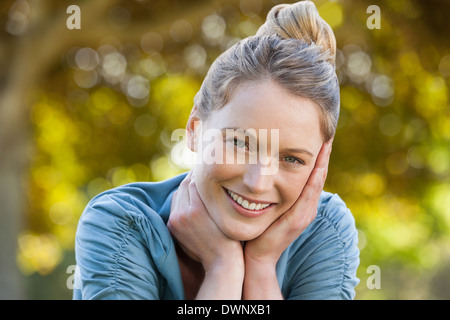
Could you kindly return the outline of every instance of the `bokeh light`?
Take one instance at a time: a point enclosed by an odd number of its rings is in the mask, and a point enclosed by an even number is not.
[[[65,3],[54,1],[36,9],[34,2],[25,0],[7,0],[0,8],[3,19],[0,52],[0,71],[8,96],[0,94],[1,138],[10,137],[0,147],[11,145],[10,138],[28,134],[16,155],[1,150],[0,169],[11,168],[20,158],[28,160],[16,181],[25,189],[21,202],[25,204],[25,212],[7,211],[10,216],[23,217],[23,227],[15,236],[15,261],[30,290],[25,294],[30,298],[70,299],[72,292],[66,286],[67,268],[75,264],[73,248],[78,219],[89,200],[105,190],[135,181],[159,181],[189,170],[195,163],[195,155],[186,146],[184,131],[195,97],[210,65],[219,54],[244,37],[254,35],[272,6],[282,2],[269,0],[199,1],[86,1],[81,4],[82,30],[67,30],[63,22],[67,19]],[[369,1],[317,0],[316,5],[321,15],[333,28],[337,40],[336,69],[341,89],[341,111],[325,190],[341,195],[355,217],[361,253],[357,299],[450,299],[448,267],[450,260],[450,51],[448,18],[449,6],[445,1],[431,5],[419,0],[377,2],[381,9],[381,29],[367,29]],[[366,285],[367,267],[378,265],[382,273],[382,288],[370,290]],[[14,124],[8,133],[5,128],[10,122]],[[10,243],[1,243],[6,252]]]

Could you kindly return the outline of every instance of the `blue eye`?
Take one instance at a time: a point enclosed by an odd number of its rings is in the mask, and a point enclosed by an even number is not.
[[[285,157],[285,161],[289,163],[294,163],[298,160],[294,157]]]
[[[234,145],[239,148],[246,148],[246,144],[245,141],[240,140],[236,138],[234,138]]]
[[[286,163],[294,165],[302,165],[304,164],[304,160],[303,162],[302,160],[292,156],[286,156],[288,157],[284,157],[283,159]]]

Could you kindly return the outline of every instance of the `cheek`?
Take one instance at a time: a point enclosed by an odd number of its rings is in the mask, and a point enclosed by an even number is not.
[[[242,168],[237,165],[215,164],[205,165],[207,164],[198,164],[195,168],[195,175],[199,177],[205,183],[209,183],[213,182],[214,183],[221,182],[233,179],[240,176],[242,173]]]
[[[203,142],[203,146],[198,155],[199,159],[198,159],[195,171],[201,173],[203,179],[218,182],[225,181],[237,178],[243,175],[245,170],[245,165],[241,165],[236,162],[234,156],[233,149],[228,145],[217,137],[216,137],[213,142]]]
[[[194,169],[197,188],[200,196],[208,210],[212,210],[217,205],[217,199],[221,199],[223,191],[222,186],[225,185],[231,181],[238,181],[242,180],[243,169],[242,166],[235,165],[215,164],[200,164],[202,163],[196,165]]]

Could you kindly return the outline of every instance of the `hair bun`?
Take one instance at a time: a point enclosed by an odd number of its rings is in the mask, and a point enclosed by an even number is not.
[[[282,38],[287,39],[291,38],[300,40],[310,44],[314,44],[323,47],[322,52],[328,54],[327,60],[334,65],[336,52],[336,42],[334,34],[331,28],[325,20],[321,18],[315,5],[312,1],[302,1],[292,4],[282,4],[274,6],[268,13],[266,21],[258,30],[257,35],[259,36],[276,34]]]

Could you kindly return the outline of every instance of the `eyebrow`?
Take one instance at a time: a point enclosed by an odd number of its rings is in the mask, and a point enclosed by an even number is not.
[[[299,148],[289,148],[281,150],[284,152],[293,153],[302,153],[310,156],[313,157],[313,154],[309,151],[305,149]]]
[[[284,148],[286,149],[280,150],[280,152],[291,153],[298,153],[305,154],[311,157],[314,157],[313,153],[308,150],[301,148]],[[252,132],[247,132],[247,130],[242,128],[232,127],[225,127],[227,128],[222,128],[221,130],[224,134],[226,131],[227,130],[242,130],[244,133],[257,139],[258,138],[251,133]]]

